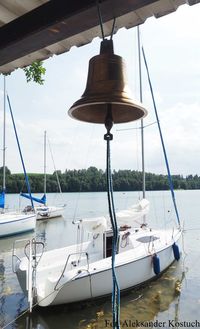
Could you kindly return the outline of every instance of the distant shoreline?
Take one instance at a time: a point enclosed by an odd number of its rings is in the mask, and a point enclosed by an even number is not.
[[[89,167],[88,169],[72,170],[67,170],[63,173],[59,170],[51,174],[47,174],[47,193],[59,192],[57,177],[58,176],[62,192],[106,192],[106,175],[104,170],[93,167]],[[127,191],[142,191],[142,172],[131,170],[114,170],[112,175],[113,179],[113,189],[120,192]],[[172,179],[174,190],[195,190],[200,189],[200,176],[196,175],[188,175],[184,177],[181,175],[172,175]],[[8,168],[6,168],[6,193],[15,193],[26,192],[24,177],[24,173],[12,174]],[[146,191],[158,191],[169,190],[169,184],[167,175],[150,173],[146,173]],[[32,193],[43,193],[44,189],[44,175],[36,173],[28,173]],[[2,168],[0,168],[0,181],[2,185]]]

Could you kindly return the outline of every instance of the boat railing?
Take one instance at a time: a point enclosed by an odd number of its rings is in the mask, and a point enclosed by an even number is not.
[[[29,311],[32,312],[33,298],[35,297],[36,289],[36,269],[39,262],[43,254],[44,250],[44,243],[39,241],[36,241],[35,238],[34,238],[29,240],[26,244],[24,248],[24,253],[28,260],[28,271],[26,271],[26,288],[28,292]]]
[[[75,256],[80,256],[84,255],[86,256],[87,264],[87,272],[89,269],[89,256],[87,252],[75,252],[77,253],[72,253],[68,255],[67,259],[62,272],[56,284],[55,285],[54,290],[58,290],[58,286],[62,278],[63,276],[64,278],[64,274],[68,265],[70,257]]]
[[[28,239],[17,239],[19,240],[15,240],[13,244],[12,255],[12,269],[13,273],[16,273],[17,270],[16,265],[17,263],[21,262],[21,260],[20,256],[17,252],[17,248],[18,250],[23,243],[23,245],[29,241],[31,240]],[[24,257],[24,254],[23,255]]]
[[[21,262],[21,258],[25,255],[28,259],[29,260],[30,253],[29,253],[28,249],[31,245],[32,250],[31,254],[36,266],[39,262],[42,256],[44,249],[44,243],[40,241],[36,241],[33,237],[33,239],[23,239],[15,240],[13,244],[12,255],[12,270],[15,274],[17,270],[16,265],[17,263]],[[19,250],[23,249],[22,248],[22,246],[24,250],[23,255],[21,255]],[[37,248],[40,247],[40,250]],[[21,245],[21,249],[20,247]],[[17,251],[18,249],[18,253]]]
[[[44,250],[44,243],[41,241],[36,241],[34,237],[33,239],[27,241],[27,242],[24,248],[24,253],[25,255],[28,259],[30,262],[30,256],[34,262],[34,266],[35,268],[38,264],[43,254]]]

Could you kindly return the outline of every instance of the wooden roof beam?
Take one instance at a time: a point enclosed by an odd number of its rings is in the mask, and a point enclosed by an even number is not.
[[[11,62],[40,49],[42,49],[50,45],[78,34],[99,25],[98,15],[96,5],[96,0],[52,0],[4,25],[0,29],[0,66]],[[100,6],[103,22],[106,22],[112,19],[150,4],[159,0],[101,0]]]

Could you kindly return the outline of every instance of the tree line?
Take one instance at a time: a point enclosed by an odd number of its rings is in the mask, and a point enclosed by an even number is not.
[[[59,177],[59,181],[61,186],[62,192],[91,192],[106,191],[106,172],[95,167],[89,167],[88,169],[72,170],[66,170],[63,174],[60,170],[51,174],[47,174],[46,179],[46,189],[48,193],[59,191],[57,180],[57,176]],[[113,186],[114,191],[142,191],[142,172],[131,170],[114,170],[112,174]],[[8,168],[6,168],[6,193],[18,193],[27,191],[24,176],[24,174],[12,174]],[[185,177],[181,175],[172,175],[172,178],[174,189],[200,189],[200,176],[196,175],[189,175]],[[146,190],[169,190],[169,185],[167,175],[148,173],[146,173]],[[44,190],[44,174],[29,173],[28,176],[32,193],[42,193]],[[2,188],[3,174],[3,169],[0,168],[0,184]]]

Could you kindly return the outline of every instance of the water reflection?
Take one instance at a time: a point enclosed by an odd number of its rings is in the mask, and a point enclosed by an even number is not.
[[[3,238],[0,239],[0,328],[4,328],[10,321],[12,319],[18,317],[21,312],[27,308],[26,298],[23,293],[19,293],[21,290],[18,284],[16,284],[16,278],[13,273],[12,268],[12,254],[13,244],[16,239],[28,239],[32,238],[34,233],[30,233],[28,234],[23,234],[11,237]],[[20,245],[17,253],[23,254]],[[12,326],[8,326],[5,328],[13,328]]]
[[[28,232],[30,233],[14,235],[11,237],[0,238],[0,257],[2,257],[5,253],[5,256],[8,256],[8,254],[12,253],[13,245],[16,240],[31,239],[35,236],[35,232]]]
[[[178,305],[181,298],[181,284],[185,274],[182,270],[181,263],[177,263],[170,267],[164,275],[157,280],[150,283],[144,287],[133,290],[127,293],[121,297],[121,322],[124,323],[124,327],[131,327],[131,324],[146,321],[153,321],[162,313],[166,313],[168,317],[171,303],[175,303]],[[17,328],[36,329],[73,329],[77,328],[82,329],[96,329],[109,327],[112,322],[111,305],[111,299],[109,296],[107,299],[101,300],[95,300],[91,302],[71,305],[65,305],[48,308],[36,308],[31,316],[24,316],[16,322]],[[177,306],[174,313],[170,315],[170,320],[173,319],[177,320],[179,310]]]

